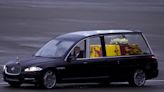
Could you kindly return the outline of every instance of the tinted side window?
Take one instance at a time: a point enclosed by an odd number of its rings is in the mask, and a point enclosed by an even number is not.
[[[81,41],[73,48],[73,49],[71,53],[71,55],[76,57],[77,58],[86,58],[86,51],[85,47],[86,49],[86,44],[85,40]]]
[[[111,56],[117,56],[132,55],[137,55],[150,54],[150,50],[146,44],[142,36],[143,35],[137,34],[121,34],[117,35],[113,35],[105,36],[106,50],[106,54],[108,57]]]
[[[89,51],[90,55],[90,58],[93,58],[102,57],[102,49],[101,44],[100,37],[90,37],[89,39],[89,43],[90,53]]]

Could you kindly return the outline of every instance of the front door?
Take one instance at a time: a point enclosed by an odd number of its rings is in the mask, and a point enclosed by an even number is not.
[[[72,62],[67,62],[66,68],[63,75],[63,79],[66,80],[96,80],[100,79],[109,78],[110,71],[112,71],[110,63],[112,63],[112,59],[110,62],[107,58],[104,58],[103,52],[102,41],[101,37],[97,36],[93,36],[95,37],[91,37],[87,38],[87,40],[80,41],[73,49],[70,54],[71,57],[72,55],[76,57],[76,59],[71,61]],[[79,49],[80,46],[80,51]],[[81,53],[78,53],[79,52]]]

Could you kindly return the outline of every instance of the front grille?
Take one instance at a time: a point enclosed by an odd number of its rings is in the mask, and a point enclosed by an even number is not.
[[[10,75],[19,75],[21,72],[21,66],[18,64],[13,64],[11,65],[7,65],[6,68],[6,73]]]

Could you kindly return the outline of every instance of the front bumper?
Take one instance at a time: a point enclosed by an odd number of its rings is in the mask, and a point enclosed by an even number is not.
[[[10,75],[3,73],[3,77],[4,81],[9,82],[13,82],[26,83],[37,83],[41,81],[42,79],[41,75],[42,77],[42,73],[40,72],[24,72],[19,75]]]

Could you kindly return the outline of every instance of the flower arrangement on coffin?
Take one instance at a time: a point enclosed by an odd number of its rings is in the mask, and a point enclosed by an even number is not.
[[[115,38],[117,39],[112,39],[110,43],[113,44],[128,44],[129,40],[128,42],[128,39],[124,38]]]

